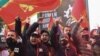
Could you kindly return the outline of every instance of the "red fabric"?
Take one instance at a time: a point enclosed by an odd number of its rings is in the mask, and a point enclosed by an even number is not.
[[[11,2],[5,7],[4,8],[0,8],[1,9],[0,12],[0,17],[2,17],[2,18],[7,25],[10,26],[11,29],[15,27],[12,27],[13,24],[12,25],[8,25],[14,22],[15,19],[18,15],[21,19],[21,21],[25,20],[26,18],[37,12],[43,11],[52,10],[56,8],[60,5],[60,0],[45,0],[47,1],[41,0],[15,0]],[[30,10],[29,8],[29,6],[31,9],[31,7],[34,9]],[[23,5],[24,3],[24,7]]]
[[[86,8],[85,0],[75,0],[73,7],[72,14],[73,18],[74,16],[76,20],[79,20],[81,16],[84,16],[84,19],[81,25],[83,27],[88,27],[88,21]]]
[[[54,22],[53,17],[51,15],[48,26],[48,30],[51,30],[52,27]]]

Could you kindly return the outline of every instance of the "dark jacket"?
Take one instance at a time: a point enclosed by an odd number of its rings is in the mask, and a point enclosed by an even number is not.
[[[66,52],[66,56],[77,56],[77,54],[73,47],[71,46],[67,47],[63,47]]]
[[[55,51],[55,56],[65,56],[64,50],[63,49],[60,43],[59,42],[59,37],[60,37],[58,32],[59,30],[58,31],[58,26],[54,25],[53,26],[50,33],[51,40],[51,44]]]
[[[16,43],[10,42],[9,43],[13,45],[9,45],[8,43],[8,49],[11,50],[9,51],[13,53],[13,56],[24,56],[24,52],[23,45],[22,43],[18,43],[16,40]],[[18,17],[15,21],[15,30],[17,37],[18,39],[20,35],[21,38],[21,22],[19,18]],[[10,55],[12,56],[12,54]],[[11,41],[11,40],[10,39],[10,41]]]
[[[51,44],[49,43],[51,42],[45,42],[47,43],[43,43],[41,44],[47,47],[47,51],[49,56],[55,56],[55,51]]]
[[[68,48],[63,47],[60,43],[60,33],[58,25],[53,25],[53,26],[50,33],[51,40],[51,44],[55,51],[55,56],[76,56],[77,55],[76,50],[73,50],[75,49],[71,46]]]
[[[93,56],[92,49],[90,50],[91,49],[87,49],[87,44],[85,44],[85,42],[82,38],[82,36],[81,38],[79,33],[78,32],[78,28],[79,30],[80,23],[76,23],[76,26],[75,24],[72,30],[71,36],[72,36],[74,44],[77,50],[77,53],[83,56]]]
[[[25,56],[48,56],[47,49],[48,48],[44,45],[40,44],[34,46],[28,41],[30,36],[32,32],[34,32],[39,25],[38,23],[36,23],[32,24],[28,29],[27,27],[27,30],[23,32],[25,32],[22,37],[23,37],[23,41],[25,52],[23,52],[27,55]]]
[[[43,45],[40,44],[39,46],[39,44],[34,46],[29,43],[28,42],[27,49],[27,56],[48,56],[47,49],[47,47]]]
[[[9,50],[12,50],[10,51],[14,53],[14,56],[24,56],[23,53],[23,48],[22,50],[23,46],[22,48],[22,43],[17,43],[16,41],[16,44],[13,44],[9,46],[8,44]],[[21,36],[21,23],[20,18],[17,18],[15,21],[15,30],[17,37],[18,39],[19,37],[17,36]],[[12,42],[11,41],[11,43],[12,43]],[[13,47],[12,48],[12,46],[13,46]]]

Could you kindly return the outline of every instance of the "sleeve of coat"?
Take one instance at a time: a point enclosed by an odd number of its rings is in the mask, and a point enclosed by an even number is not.
[[[79,34],[77,34],[80,24],[78,23],[76,23],[73,28],[71,34],[73,41],[75,48],[76,46],[77,52],[78,53],[80,53],[79,47],[80,45],[80,40],[79,36],[76,36]]]
[[[24,44],[24,46],[27,42],[26,32],[29,27],[29,23],[26,23],[24,27],[22,35],[22,39]]]
[[[30,36],[32,32],[34,32],[39,25],[38,23],[33,23],[30,27],[28,23],[26,23],[25,26],[22,36],[23,43],[26,44],[28,39],[29,39]]]
[[[53,47],[57,48],[58,44],[59,45],[58,41],[59,42],[58,38],[59,38],[57,35],[57,31],[58,27],[54,25],[53,26],[50,32],[50,36],[51,40],[50,38],[51,44]]]
[[[52,46],[55,50],[57,56],[65,56],[64,50],[63,49],[60,43],[59,42],[59,36],[60,38],[59,30],[58,26],[54,25],[53,26],[50,33],[51,40],[51,44]]]
[[[15,32],[16,32],[18,36],[21,36],[21,22],[19,16],[15,21]]]
[[[78,34],[78,30],[80,26],[81,21],[80,23],[76,23],[76,26],[75,24],[72,30],[71,34],[73,41],[75,48],[76,46],[77,52],[77,53],[81,54],[80,49],[81,46],[83,45],[84,41],[80,36],[79,32]]]
[[[23,33],[23,35],[27,33],[26,32],[29,27],[29,23],[25,23],[25,24],[23,31],[22,35]]]
[[[26,34],[27,38],[30,37],[31,33],[34,32],[39,25],[40,24],[36,22],[34,23],[26,30]]]

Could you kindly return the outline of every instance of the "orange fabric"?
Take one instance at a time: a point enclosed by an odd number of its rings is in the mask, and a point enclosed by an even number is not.
[[[77,20],[81,19],[79,18],[83,16],[84,18],[83,22],[81,24],[82,27],[88,27],[89,26],[88,21],[86,8],[85,0],[75,0],[74,4],[73,5],[72,16]]]
[[[52,26],[53,26],[54,20],[52,16],[51,15],[48,26],[48,30],[51,30]]]
[[[4,21],[10,28],[15,28],[11,26],[12,25],[14,25],[14,21],[17,16],[19,16],[21,19],[21,21],[25,20],[26,18],[37,12],[44,11],[52,10],[57,8],[60,4],[60,0],[45,0],[47,1],[41,0],[15,0],[13,1],[8,3],[7,6],[0,8],[0,16]],[[10,24],[10,25],[9,25],[9,24]]]

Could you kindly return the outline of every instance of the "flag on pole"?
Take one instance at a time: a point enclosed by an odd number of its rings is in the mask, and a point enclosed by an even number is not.
[[[54,19],[53,19],[52,15],[51,15],[48,25],[48,30],[52,30],[51,29],[54,23]]]
[[[14,25],[14,20],[15,22],[16,17],[20,17],[22,22],[23,21],[28,17],[31,16],[37,12],[44,11],[52,10],[57,8],[60,4],[60,0],[49,0],[43,1],[45,0],[38,0],[40,1],[36,0],[16,0],[9,2],[10,0],[7,2],[6,1],[7,5],[4,7],[0,7],[0,16],[9,27],[9,28],[13,28],[12,25]],[[2,2],[1,0],[0,4]]]
[[[89,25],[88,20],[86,7],[85,0],[75,0],[74,5],[73,3],[72,16],[77,20],[79,20],[82,16],[84,18],[82,23],[81,24],[82,27],[88,27]]]

